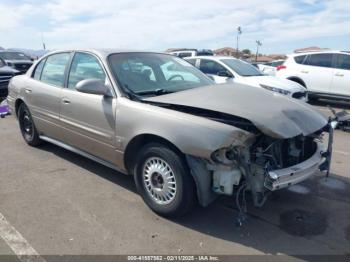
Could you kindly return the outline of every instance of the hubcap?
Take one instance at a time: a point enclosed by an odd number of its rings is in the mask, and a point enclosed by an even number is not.
[[[33,125],[32,120],[28,112],[29,111],[24,111],[23,114],[23,125],[22,129],[25,136],[31,137],[33,133]]]
[[[160,158],[156,157],[151,158],[147,159],[143,167],[143,181],[147,192],[152,199],[159,204],[163,205],[168,204],[173,201],[176,195],[177,188],[176,187],[176,180],[173,171],[167,162]]]

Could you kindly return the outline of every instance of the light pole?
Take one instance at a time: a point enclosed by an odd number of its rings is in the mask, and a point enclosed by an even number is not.
[[[238,58],[239,50],[239,38],[240,34],[242,34],[241,26],[238,26],[237,31],[237,43],[236,54],[236,58]]]
[[[259,46],[262,46],[262,42],[260,40],[256,40],[257,48],[256,55],[256,59],[255,60],[257,63],[257,58],[258,54]]]

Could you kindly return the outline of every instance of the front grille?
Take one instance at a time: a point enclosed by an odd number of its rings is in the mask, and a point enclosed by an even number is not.
[[[23,63],[17,63],[15,64],[14,65],[16,70],[18,70],[22,72],[25,72],[30,68],[31,64]]]
[[[297,92],[293,94],[292,97],[298,99],[300,99],[306,97],[306,92]]]

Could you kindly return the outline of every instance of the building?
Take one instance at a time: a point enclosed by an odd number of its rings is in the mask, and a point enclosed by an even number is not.
[[[224,47],[222,48],[218,48],[220,49],[213,50],[214,54],[220,56],[231,56],[236,57],[237,55],[237,50],[234,48],[228,47]],[[243,54],[240,50],[238,53],[238,57],[243,57]]]

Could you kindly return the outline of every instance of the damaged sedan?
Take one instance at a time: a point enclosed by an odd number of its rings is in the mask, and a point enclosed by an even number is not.
[[[165,216],[182,215],[191,209],[196,202],[205,207],[221,194],[239,196],[241,192],[251,192],[255,206],[262,206],[271,192],[303,181],[319,170],[329,172],[333,130],[331,123],[307,104],[263,89],[246,88],[244,84],[226,84],[213,86],[213,81],[186,61],[170,55],[147,52],[132,52],[104,50],[67,50],[53,52],[40,59],[25,75],[15,77],[10,81],[8,101],[11,109],[18,119],[20,130],[26,143],[32,146],[37,146],[46,141],[72,151],[123,173],[133,175],[138,191],[147,205],[158,214]]]

